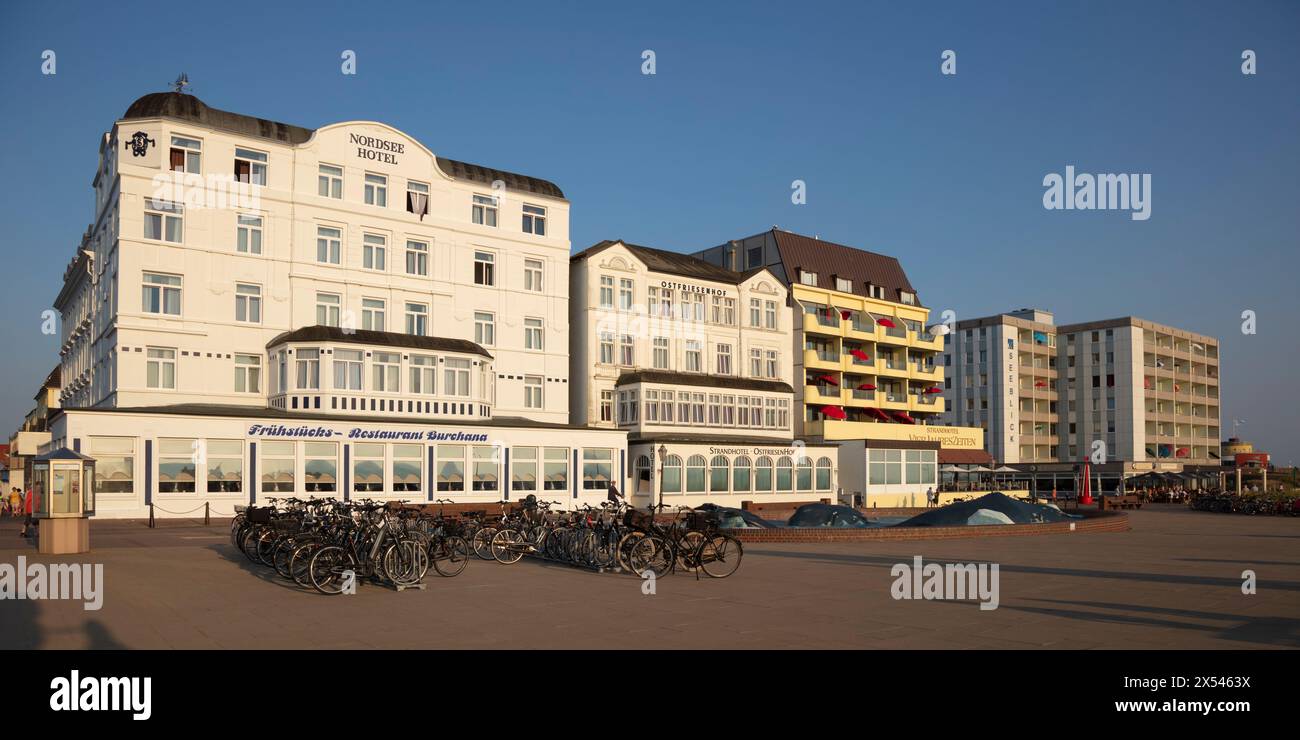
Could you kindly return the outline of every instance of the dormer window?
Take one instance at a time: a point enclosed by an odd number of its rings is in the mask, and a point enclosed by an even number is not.
[[[836,276],[835,279],[836,290],[842,292],[851,293],[853,288],[853,282],[849,279]]]
[[[816,286],[818,282],[818,277],[817,273],[800,269],[800,284],[811,286]]]
[[[900,302],[906,305],[916,305],[916,295],[910,291],[899,290]]]

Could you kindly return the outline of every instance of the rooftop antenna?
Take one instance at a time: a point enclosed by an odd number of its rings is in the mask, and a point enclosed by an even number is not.
[[[187,93],[190,87],[187,73],[182,72],[171,85],[173,92],[180,93]]]

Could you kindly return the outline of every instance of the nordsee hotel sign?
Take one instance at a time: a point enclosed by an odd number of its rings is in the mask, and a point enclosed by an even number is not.
[[[389,164],[397,164],[396,155],[404,153],[404,144],[399,142],[381,139],[374,137],[351,133],[349,137],[351,143],[357,145],[357,157]]]
[[[364,440],[398,440],[452,442],[488,442],[487,433],[469,433],[461,431],[447,432],[432,430],[406,430],[353,428],[346,431],[311,425],[253,424],[248,428],[248,436],[253,437],[278,438],[298,438],[321,439],[340,438]]]

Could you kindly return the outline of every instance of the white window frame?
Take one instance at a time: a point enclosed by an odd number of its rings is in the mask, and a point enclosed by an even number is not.
[[[146,347],[146,386],[151,389],[160,390],[175,390],[177,386],[177,377],[178,373],[177,360],[178,353],[176,348],[162,347]],[[170,385],[164,385],[165,371],[169,367],[171,371]],[[157,366],[157,370],[153,372],[153,378],[155,382],[151,382],[150,371],[151,366]],[[162,353],[170,353],[169,356]]]
[[[481,225],[496,228],[499,222],[499,199],[493,195],[486,195],[475,193],[472,197],[472,208],[471,219],[473,224]]]
[[[387,272],[387,250],[388,240],[385,235],[374,233],[363,233],[363,269],[379,272]]]
[[[325,163],[318,163],[318,196],[334,199],[343,199],[343,189],[344,167]]]
[[[429,306],[423,303],[407,301],[405,305],[405,319],[404,326],[406,335],[428,336]]]
[[[546,236],[547,209],[545,207],[533,205],[526,203],[522,205],[522,229],[524,233],[540,236]]]
[[[524,265],[524,290],[539,293],[544,291],[544,271],[545,261],[539,258],[525,258]]]
[[[261,215],[253,214],[237,213],[237,232],[236,249],[237,253],[259,255],[263,254],[264,238],[264,219]]]
[[[429,276],[429,267],[430,251],[428,241],[407,239],[406,246],[406,274],[411,275],[425,277]]]
[[[326,326],[337,327],[341,325],[341,295],[336,293],[317,292],[315,296],[316,324]]]
[[[235,151],[236,164],[234,171],[238,180],[238,162],[247,162],[249,166],[249,179],[240,181],[262,186],[266,186],[268,175],[268,157],[267,153],[236,146]]]
[[[146,200],[142,233],[143,238],[162,242],[178,244],[184,243],[184,205],[155,198],[150,198]],[[155,224],[155,235],[150,236],[150,223]],[[175,226],[175,239],[169,238]]]
[[[543,378],[540,376],[525,376],[524,381],[524,406],[528,409],[544,409],[544,403]]]
[[[317,246],[316,261],[320,264],[341,265],[343,234],[342,228],[317,224]]]
[[[486,347],[495,346],[495,315],[493,312],[475,311],[474,316],[475,342],[480,345]]]
[[[183,316],[183,276],[164,273],[146,272],[142,273],[141,311],[146,314],[162,316]],[[172,311],[167,310],[168,298],[174,294],[175,298],[176,310]],[[151,308],[156,302],[157,310]],[[156,282],[152,279],[161,279]]]
[[[388,176],[378,173],[366,172],[364,176],[364,196],[363,200],[365,204],[383,208],[387,206]]]
[[[524,324],[524,341],[525,350],[530,351],[544,351],[544,319],[537,317],[525,317]]]
[[[235,321],[239,323],[256,324],[262,324],[262,290],[260,285],[249,283],[236,283],[235,310]]]

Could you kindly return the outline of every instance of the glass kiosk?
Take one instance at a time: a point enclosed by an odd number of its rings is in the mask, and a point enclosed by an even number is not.
[[[43,554],[75,554],[89,551],[89,516],[94,515],[94,459],[69,449],[60,449],[35,457],[32,464],[33,477],[31,488],[33,517],[38,521],[38,551]]]

